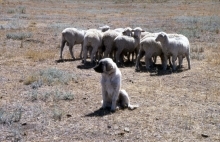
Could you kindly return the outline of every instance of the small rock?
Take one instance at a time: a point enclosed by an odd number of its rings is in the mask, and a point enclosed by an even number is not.
[[[205,138],[210,137],[206,134],[201,134],[201,136]]]
[[[67,117],[68,118],[73,116],[69,114],[66,115]]]
[[[116,124],[114,127],[115,131],[116,130],[119,128]]]
[[[25,123],[20,124],[23,126],[27,125],[27,123],[23,122]]]
[[[130,132],[129,128],[125,127],[124,130],[126,132]]]
[[[119,132],[118,135],[123,136],[124,136],[125,133],[123,132]]]

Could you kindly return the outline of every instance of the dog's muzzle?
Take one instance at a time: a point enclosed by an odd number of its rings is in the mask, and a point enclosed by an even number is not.
[[[96,72],[101,73],[103,73],[103,69],[102,65],[103,67],[102,63],[99,63],[98,65],[93,68]]]

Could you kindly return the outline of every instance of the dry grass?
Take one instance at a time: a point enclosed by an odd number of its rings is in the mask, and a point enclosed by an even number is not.
[[[42,61],[46,60],[53,59],[56,57],[57,52],[54,52],[56,51],[50,49],[37,51],[38,50],[31,49],[29,50],[28,50],[24,53],[24,57],[25,56],[33,61]]]
[[[65,0],[61,1],[41,0],[9,0],[0,1],[1,6],[0,37],[0,132],[0,141],[151,141],[180,141],[189,142],[193,141],[210,142],[220,141],[220,93],[219,89],[220,67],[219,29],[220,25],[219,8],[219,2],[214,0],[199,1],[149,0],[139,0],[127,1],[123,0],[101,1],[75,1]],[[133,28],[139,26],[147,31],[155,32],[162,31],[187,35],[191,44],[191,70],[187,69],[186,59],[183,60],[183,67],[176,72],[168,70],[164,73],[157,69],[150,72],[135,72],[134,66],[127,66],[120,69],[122,73],[122,86],[130,95],[132,104],[139,104],[140,108],[133,111],[126,110],[120,110],[114,113],[107,110],[100,110],[101,104],[101,94],[100,75],[93,70],[91,66],[85,66],[81,64],[81,60],[72,61],[68,60],[59,63],[55,62],[59,57],[60,48],[56,45],[60,44],[61,38],[60,32],[65,28],[70,26],[82,29],[96,28],[107,24],[114,28],[129,26]],[[65,59],[72,59],[66,46],[63,55]],[[79,57],[80,46],[76,45],[74,49],[75,56]],[[7,38],[7,35],[16,36],[12,33],[16,33],[20,40],[13,38]],[[31,33],[31,38],[23,37],[21,33]]]

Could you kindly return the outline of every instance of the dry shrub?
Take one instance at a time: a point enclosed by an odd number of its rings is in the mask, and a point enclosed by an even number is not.
[[[51,49],[36,51],[38,50],[29,49],[31,50],[26,51],[25,56],[26,56],[34,61],[43,61],[48,59],[52,59],[54,58],[56,53],[52,50],[49,50]]]
[[[214,52],[216,53],[209,54],[208,57],[208,62],[209,62],[214,65],[220,65],[220,57],[219,59],[220,55],[220,52]]]
[[[41,84],[54,85],[59,84],[63,84],[67,85],[69,82],[73,80],[77,80],[77,77],[73,74],[68,73],[68,72],[53,68],[49,68],[47,69],[41,70],[38,72],[34,74],[33,73],[24,80],[24,84],[27,85],[28,85],[32,84],[32,88],[37,88],[41,86],[43,85]],[[66,99],[68,99],[67,97]]]
[[[220,55],[220,49],[218,44],[214,43],[210,44],[208,46],[209,49],[207,53],[207,61],[213,65],[220,65],[220,57],[219,59]]]
[[[38,80],[37,76],[35,76],[31,75],[33,76],[29,76],[24,80],[23,84],[24,82],[24,85],[29,85],[34,82]]]
[[[0,48],[0,56],[3,56],[6,52],[6,48],[2,48],[1,50]]]

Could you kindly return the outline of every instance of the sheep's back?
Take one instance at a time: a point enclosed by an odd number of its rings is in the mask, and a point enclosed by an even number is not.
[[[134,48],[133,50],[135,42],[133,37],[125,36],[119,36],[117,37],[116,37],[114,41],[116,49],[117,48],[122,48],[122,49],[127,51],[134,50]]]
[[[155,40],[156,36],[154,37],[148,37],[144,39],[140,42],[140,46],[142,49],[143,50],[147,53],[152,54],[161,54],[162,52],[162,48],[160,42],[156,42]]]

